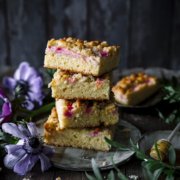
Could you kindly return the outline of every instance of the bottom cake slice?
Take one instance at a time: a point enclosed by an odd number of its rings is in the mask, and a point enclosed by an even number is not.
[[[59,127],[59,124],[57,116],[56,110],[57,109],[53,108],[51,114],[48,119],[44,125],[44,141],[46,144],[58,146],[69,146],[74,147],[87,149],[91,149],[103,151],[107,151],[111,148],[109,144],[106,143],[105,138],[106,136],[108,139],[112,139],[114,130],[114,127],[105,128],[103,127],[96,128],[78,129],[65,129],[61,130]]]

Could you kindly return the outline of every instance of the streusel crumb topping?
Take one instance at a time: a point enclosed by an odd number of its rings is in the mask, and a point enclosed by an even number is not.
[[[79,53],[83,55],[90,56],[98,56],[105,57],[107,56],[116,54],[120,47],[118,46],[112,45],[114,46],[107,45],[109,44],[105,41],[90,41],[82,40],[70,37],[66,38],[64,38],[56,40],[54,39],[50,39],[52,40],[48,41],[47,48],[56,47],[63,48],[67,48],[65,49],[71,50],[74,52]]]
[[[132,92],[133,91],[138,91],[141,87],[146,86],[153,85],[157,83],[157,78],[154,77],[146,74],[142,72],[137,73],[133,74],[132,74],[128,76],[127,76],[122,79],[113,87],[113,91],[116,91],[117,90],[123,93],[123,94]]]
[[[98,78],[91,75],[86,76],[81,74],[82,73],[73,73],[66,71],[61,70],[57,70],[54,75],[54,79],[58,80],[56,81],[64,80],[64,81],[66,80],[72,82],[78,82],[76,81],[83,82],[88,82],[99,81],[97,82],[102,81],[108,79],[109,79],[110,74],[109,76],[109,74],[102,75],[104,76],[98,77]]]

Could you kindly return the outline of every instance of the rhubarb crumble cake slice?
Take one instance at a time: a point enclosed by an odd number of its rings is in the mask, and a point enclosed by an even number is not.
[[[157,78],[146,74],[142,72],[138,72],[140,73],[132,74],[121,79],[112,89],[116,101],[122,104],[127,105],[136,105],[140,103],[153,94],[160,88]]]
[[[66,71],[58,70],[57,71],[54,75],[54,77],[49,85],[50,88],[51,86],[52,93],[52,97],[58,99],[75,99],[94,100],[107,100],[109,99],[110,91],[110,76],[106,74],[100,77],[95,77],[91,75],[86,75],[86,76],[79,73],[71,73]]]
[[[93,127],[101,125],[107,126],[116,124],[117,123],[119,118],[118,113],[117,107],[112,103],[108,101],[109,102],[91,101],[70,100],[58,99],[60,100],[56,100],[56,108],[58,116],[59,122],[59,127],[60,129],[71,128],[76,128]]]
[[[105,127],[94,128],[80,129],[65,129],[61,130],[59,127],[59,124],[56,111],[55,108],[53,108],[51,114],[46,122],[45,121],[44,128],[44,141],[46,144],[58,146],[63,146],[81,148],[98,150],[103,151],[107,151],[111,148],[109,144],[105,141],[105,137],[109,139],[113,139],[114,127],[105,128]]]
[[[111,46],[106,43],[108,42],[102,41],[104,42],[96,41],[85,41],[74,38],[68,37],[70,38],[64,38],[56,40],[55,39],[51,39],[47,44],[47,49],[46,47],[44,66],[48,68],[58,69],[65,70],[73,72],[77,72],[88,75],[99,76],[105,73],[109,72],[113,69],[118,65],[119,57],[119,46]]]

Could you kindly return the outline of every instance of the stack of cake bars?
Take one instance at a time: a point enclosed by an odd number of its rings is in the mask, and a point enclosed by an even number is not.
[[[73,38],[62,38],[64,39],[53,40],[55,39],[50,40],[47,45],[44,66],[47,68],[57,69],[51,82],[49,85],[52,91],[52,97],[55,98],[55,108],[53,108],[50,116],[44,125],[44,141],[48,144],[58,146],[68,146],[105,151],[109,151],[110,147],[105,141],[105,137],[112,139],[113,137],[114,127],[117,123],[119,118],[117,108],[114,103],[110,101],[111,79],[110,72],[117,66],[119,58],[119,46],[109,46],[106,42],[92,41],[88,42]]]

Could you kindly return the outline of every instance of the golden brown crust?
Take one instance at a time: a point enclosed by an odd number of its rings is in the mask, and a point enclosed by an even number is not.
[[[55,73],[54,75],[54,79],[59,81],[60,80],[67,80],[69,78],[73,78],[74,82],[75,81],[81,80],[90,82],[98,80],[107,80],[105,79],[109,80],[110,78],[110,74],[108,74],[108,73],[101,76],[96,77],[91,75],[84,75],[81,73],[75,73],[68,71],[66,71],[58,69]]]
[[[74,95],[74,99],[70,98],[68,99],[68,97],[61,96],[59,93],[59,96],[54,98],[58,99],[62,99],[73,100],[80,100],[87,101],[91,100],[100,101],[108,100],[110,98],[104,99],[106,98],[92,98],[94,97],[90,98],[88,98],[82,97],[84,98],[75,97]]]
[[[67,37],[60,39],[57,40],[53,39],[49,40],[47,44],[47,48],[56,47],[67,48],[65,49],[71,50],[74,52],[79,53],[83,55],[90,56],[99,56],[103,55],[100,53],[108,53],[108,55],[112,55],[116,54],[120,47],[118,46],[111,46],[105,41],[90,41],[82,40],[75,38],[70,37],[66,38]]]
[[[106,149],[97,149],[97,146],[96,149],[90,148],[88,148],[76,146],[77,147],[75,148],[89,149],[98,151],[107,152],[111,149],[110,148],[105,150]],[[63,145],[59,145],[54,143],[55,144],[51,143],[47,143],[45,144],[50,145],[58,147],[66,147],[68,146]],[[69,145],[68,147],[73,147],[74,149],[75,146]]]
[[[140,89],[146,86],[156,85],[158,82],[157,78],[153,76],[148,75],[143,72],[139,72],[139,73],[132,74],[123,78],[119,81],[117,83],[112,89],[112,90],[114,93],[117,92],[121,92],[123,94],[128,94],[132,92]]]
[[[56,126],[57,127],[59,122],[57,116],[56,108],[54,108],[56,107],[52,108],[51,113],[51,115],[49,116],[47,121],[46,121],[44,125],[44,129],[48,132],[50,132],[56,130]],[[53,124],[52,122],[53,120]]]
[[[65,71],[71,71],[73,73],[80,73],[84,75],[92,75],[97,77],[98,76],[102,76],[102,74],[98,75],[100,74],[90,72],[88,73],[89,72],[74,70],[75,69],[71,70],[73,69],[67,69],[67,66],[65,69],[63,66],[59,67],[55,66],[50,66],[44,65],[44,68],[53,69],[59,70],[57,69]],[[117,68],[113,68],[112,71],[115,69]],[[107,73],[106,71],[105,73]]]

